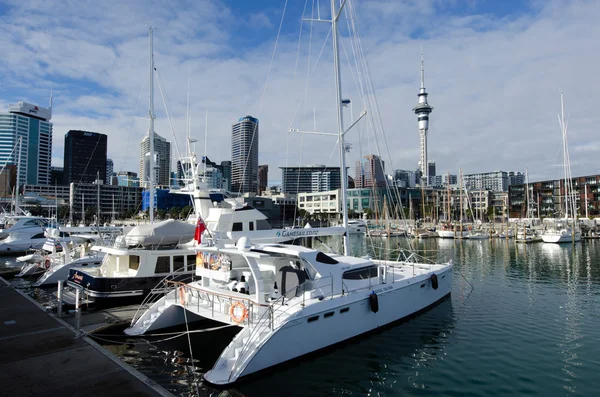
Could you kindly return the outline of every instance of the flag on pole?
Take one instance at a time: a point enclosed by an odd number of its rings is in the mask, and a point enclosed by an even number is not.
[[[197,241],[198,244],[201,243],[201,236],[203,232],[207,229],[205,224],[201,217],[198,217],[198,219],[196,227],[194,236],[194,240]]]

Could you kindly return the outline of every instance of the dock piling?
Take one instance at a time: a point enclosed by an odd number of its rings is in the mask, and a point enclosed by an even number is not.
[[[58,283],[57,300],[58,298],[57,315],[58,317],[62,317],[63,293],[63,285],[64,281],[59,279]]]

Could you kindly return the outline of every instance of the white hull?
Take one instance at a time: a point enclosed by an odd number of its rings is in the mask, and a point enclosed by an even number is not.
[[[428,278],[424,276],[420,281],[405,285],[394,283],[389,286],[381,285],[374,289],[378,293],[379,309],[377,313],[372,312],[369,303],[370,290],[348,295],[346,298],[330,300],[330,305],[307,306],[284,321],[272,332],[265,334],[264,340],[259,338],[257,347],[240,349],[239,343],[247,338],[252,344],[252,328],[244,328],[224,351],[213,369],[204,374],[204,378],[207,382],[217,385],[224,385],[232,383],[243,377],[349,339],[412,315],[434,304],[450,294],[452,282],[452,270],[448,269],[438,275],[439,288],[434,291]],[[308,318],[319,316],[316,321],[308,322]],[[324,317],[325,313],[334,313],[329,317]],[[339,311],[346,308],[350,309],[343,313]]]
[[[567,231],[568,232],[550,232],[542,234],[542,238],[543,242],[548,243],[564,243],[577,242],[581,241],[581,233],[576,231],[573,237],[572,233]]]
[[[46,286],[55,284],[62,280],[65,281],[68,279],[70,269],[75,268],[81,268],[85,269],[96,268],[100,266],[102,262],[102,256],[85,256],[87,257],[77,259],[71,262],[64,264],[56,264],[51,266],[32,286],[37,287]]]
[[[437,233],[440,238],[456,238],[461,238],[461,233],[458,229],[455,233],[454,230],[438,230]],[[463,238],[467,237],[468,233],[468,232],[463,230],[462,234],[462,238]]]

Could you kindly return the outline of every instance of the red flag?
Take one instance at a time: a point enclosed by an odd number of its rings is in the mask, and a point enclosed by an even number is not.
[[[205,231],[207,229],[205,224],[201,217],[199,217],[197,223],[194,236],[194,240],[198,242],[199,243],[201,243],[201,236],[204,230]]]

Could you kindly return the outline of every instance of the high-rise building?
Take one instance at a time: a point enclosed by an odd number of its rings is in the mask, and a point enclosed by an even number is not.
[[[155,169],[155,175],[154,182],[156,186],[170,187],[171,167],[171,143],[156,133],[154,133],[154,141],[155,159],[154,163]],[[148,134],[147,133],[140,145],[140,180],[143,185],[149,182],[149,161],[150,143]]]
[[[263,193],[267,189],[268,185],[268,165],[260,165],[258,169],[258,179],[259,195]]]
[[[0,113],[0,168],[8,164],[14,164],[18,169],[18,185],[31,184],[50,184],[51,176],[50,172],[52,153],[52,125],[50,121],[52,114],[52,102],[49,108],[44,108],[24,102],[10,105],[8,113]]]
[[[231,172],[231,188],[233,192],[246,193],[258,193],[258,162],[259,120],[248,115],[239,119],[238,122],[232,125],[232,144],[231,161],[232,165]]]
[[[324,165],[313,165],[302,167],[280,167],[282,171],[282,194],[295,194],[305,192],[333,190],[341,188],[341,176],[340,167],[328,167]],[[322,174],[327,173],[326,177]]]
[[[418,103],[412,111],[418,116],[418,125],[420,137],[420,158],[419,165],[422,175],[422,182],[426,184],[429,180],[427,150],[427,138],[429,119],[429,114],[433,111],[433,107],[428,104],[427,99],[428,94],[425,89],[424,84],[424,61],[422,53],[421,56],[421,84],[418,96]]]
[[[357,188],[372,187],[386,187],[386,180],[384,170],[384,163],[378,155],[368,155],[363,157],[366,161],[363,162],[359,161],[356,162],[356,170],[355,187]]]
[[[91,183],[97,180],[99,175],[100,180],[105,181],[107,168],[107,135],[94,132],[75,130],[69,130],[65,136],[64,155],[64,185],[68,185],[72,182],[79,183]]]
[[[106,175],[105,184],[111,184],[111,179],[114,173],[114,163],[112,159],[108,159],[107,157],[106,164]]]

